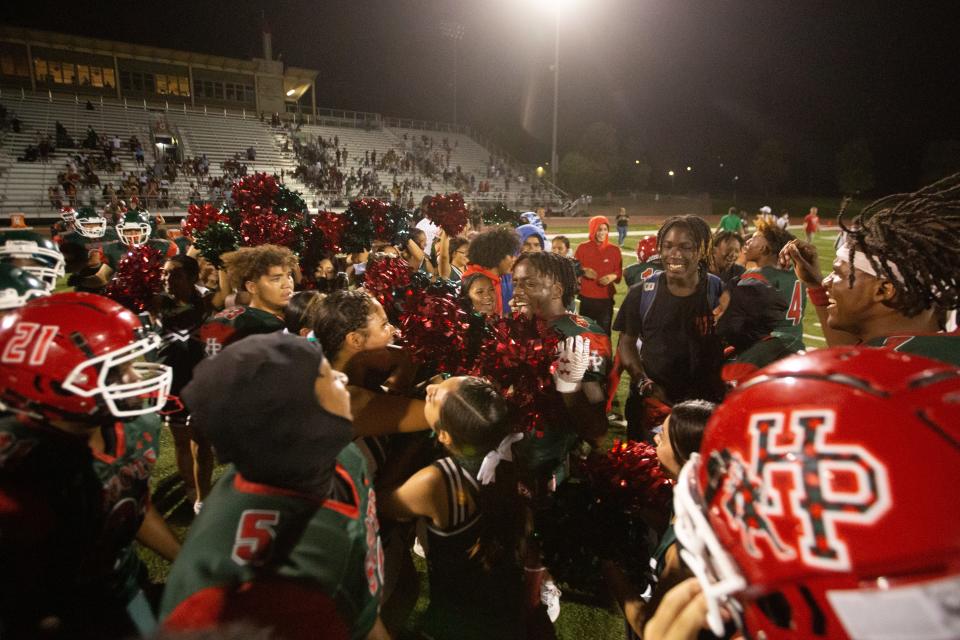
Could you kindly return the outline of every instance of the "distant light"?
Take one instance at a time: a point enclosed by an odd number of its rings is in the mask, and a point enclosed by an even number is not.
[[[719,165],[720,168],[723,168],[724,167],[724,163],[721,162]]]
[[[543,166],[538,166],[536,170],[536,174],[538,178],[542,178],[545,174],[545,170]]]
[[[739,176],[734,176],[733,180],[736,181],[740,180],[739,179]]]
[[[672,177],[676,174],[675,173],[673,170],[671,170],[667,172],[670,177]]]
[[[692,166],[687,166],[685,170],[689,172],[692,171]]]
[[[286,96],[293,96],[296,92],[296,90],[295,89],[291,89],[286,92]]]
[[[545,10],[554,11],[558,13],[565,11],[575,4],[576,0],[538,0],[538,4]]]
[[[635,159],[635,164],[638,165],[640,164],[640,160],[638,158],[636,161]]]

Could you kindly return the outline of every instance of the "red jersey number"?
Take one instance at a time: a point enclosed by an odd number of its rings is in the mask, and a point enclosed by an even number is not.
[[[279,521],[279,512],[274,510],[245,510],[241,515],[231,556],[232,560],[240,565],[253,564],[261,564],[266,558],[270,547],[276,535],[275,528]]]
[[[795,281],[789,306],[786,315],[786,319],[791,320],[794,326],[801,325],[803,314],[803,293],[800,281]]]

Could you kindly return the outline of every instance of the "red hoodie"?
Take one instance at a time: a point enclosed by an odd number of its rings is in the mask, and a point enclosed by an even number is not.
[[[599,278],[613,273],[617,275],[614,281],[605,286],[598,285],[595,279],[589,279],[585,276],[581,277],[580,282],[581,288],[580,292],[581,296],[587,298],[604,299],[613,298],[616,289],[615,284],[620,281],[622,274],[622,257],[621,250],[616,246],[609,243],[608,237],[601,245],[594,240],[599,224],[606,224],[609,231],[609,222],[605,216],[595,216],[590,219],[589,226],[589,239],[577,247],[575,257],[580,263],[582,267],[594,270]]]

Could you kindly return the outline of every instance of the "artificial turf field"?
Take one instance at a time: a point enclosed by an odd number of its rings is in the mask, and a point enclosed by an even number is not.
[[[560,616],[556,624],[557,637],[566,640],[604,640],[623,637],[623,621],[618,606],[604,593],[580,594],[564,588]],[[160,455],[151,479],[154,493],[154,503],[182,539],[193,517],[192,505],[184,500],[183,485],[178,476],[174,460],[172,439],[168,430],[164,428],[160,442]],[[809,348],[824,347],[822,332],[812,306],[808,304],[804,320],[805,342]],[[820,265],[824,275],[830,272],[836,232],[821,232],[815,240],[820,258]],[[142,547],[139,552],[150,570],[151,581],[163,582],[170,564]],[[654,227],[632,227],[624,246],[624,267],[637,261],[634,251],[639,237],[656,232]],[[421,595],[415,611],[408,624],[411,631],[415,625],[418,614],[424,610],[428,601],[428,587],[424,564],[421,560],[418,564],[421,581]],[[554,224],[549,226],[547,236],[548,240],[555,235],[586,232],[585,227],[572,227]],[[616,424],[611,424],[608,440],[624,437],[624,429]],[[628,376],[623,376],[617,395],[621,406],[627,390]],[[626,285],[619,283],[614,305],[618,308],[626,292]],[[573,247],[584,240],[571,239]]]

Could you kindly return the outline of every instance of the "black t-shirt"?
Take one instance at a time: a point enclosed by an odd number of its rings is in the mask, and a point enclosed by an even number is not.
[[[724,389],[720,374],[722,366],[722,346],[714,328],[712,313],[707,294],[707,279],[703,277],[693,295],[680,298],[671,294],[664,277],[656,285],[646,280],[630,288],[614,324],[613,329],[642,338],[640,353],[646,375],[664,389],[671,404],[689,399],[704,399],[714,401],[722,399]],[[641,313],[641,297],[656,294],[645,319]]]
[[[733,263],[721,272],[719,276],[725,286],[729,286],[730,281],[743,275],[746,270],[744,266],[736,263]]]

